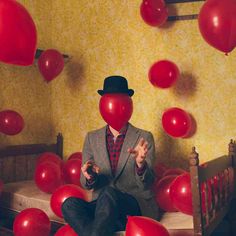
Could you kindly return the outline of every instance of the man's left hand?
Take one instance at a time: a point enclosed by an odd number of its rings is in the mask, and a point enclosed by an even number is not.
[[[140,168],[144,165],[146,157],[146,156],[148,149],[148,142],[146,141],[142,138],[141,138],[138,143],[136,147],[134,149],[130,148],[128,150],[129,153],[133,154],[136,161],[136,163],[138,167],[139,168]]]

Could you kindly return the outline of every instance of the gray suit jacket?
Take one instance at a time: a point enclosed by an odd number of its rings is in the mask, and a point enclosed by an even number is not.
[[[137,128],[129,124],[121,151],[115,176],[112,175],[109,157],[106,146],[106,127],[88,133],[85,140],[83,150],[83,164],[89,160],[93,160],[100,168],[100,172],[98,176],[98,180],[93,190],[92,196],[93,200],[97,198],[99,193],[103,187],[109,185],[119,190],[130,194],[137,199],[143,216],[147,216],[158,220],[159,214],[157,205],[154,199],[154,194],[151,190],[151,186],[154,180],[153,166],[155,159],[155,146],[153,137],[151,133]],[[140,138],[144,138],[148,143],[148,151],[146,160],[147,162],[147,168],[142,176],[138,176],[135,169],[135,159],[127,152],[128,148],[135,148]],[[86,188],[86,178],[81,174],[81,184]]]

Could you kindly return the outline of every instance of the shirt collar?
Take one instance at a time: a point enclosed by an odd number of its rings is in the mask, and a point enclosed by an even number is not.
[[[127,132],[128,126],[130,124],[126,123],[128,124],[124,126],[120,131],[118,136],[123,135],[121,136],[125,136],[126,132]],[[106,130],[106,135],[108,136],[109,135],[114,136],[111,131],[109,127],[109,125],[107,125]]]

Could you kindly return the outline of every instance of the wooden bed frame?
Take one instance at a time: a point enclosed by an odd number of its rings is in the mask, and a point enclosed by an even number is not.
[[[233,178],[231,175],[236,172],[236,146],[235,141],[231,140],[229,147],[229,154],[207,162],[203,165],[199,165],[199,157],[194,147],[189,159],[190,163],[190,171],[192,188],[193,204],[193,221],[194,229],[186,235],[203,236],[209,236],[215,229],[227,214],[230,208],[230,203],[236,192],[234,187],[233,192],[231,187],[236,185],[236,173]],[[63,139],[62,134],[58,134],[56,143],[48,145],[46,144],[36,144],[12,146],[0,148],[0,179],[2,179],[5,184],[8,183],[28,180],[32,180],[37,157],[40,153],[47,152],[53,152],[57,154],[61,157],[63,156]],[[11,218],[12,222],[17,212],[0,208],[0,217]],[[210,191],[212,196],[211,204],[208,204],[208,194],[202,195],[200,186],[203,184],[205,186],[206,192]],[[185,236],[179,230],[170,230],[170,235],[178,235]],[[215,185],[207,185],[206,181],[214,181],[214,177],[217,180]],[[206,209],[203,213],[202,206],[203,197],[205,198],[206,205]],[[220,179],[224,179],[223,189],[220,189]],[[62,225],[56,224],[54,228],[53,232]]]

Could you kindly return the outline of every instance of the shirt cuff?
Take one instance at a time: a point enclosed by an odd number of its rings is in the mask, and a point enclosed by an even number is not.
[[[136,171],[136,172],[138,176],[142,176],[146,170],[147,168],[147,163],[145,160],[145,163],[139,168],[136,164],[136,169],[135,167]]]

